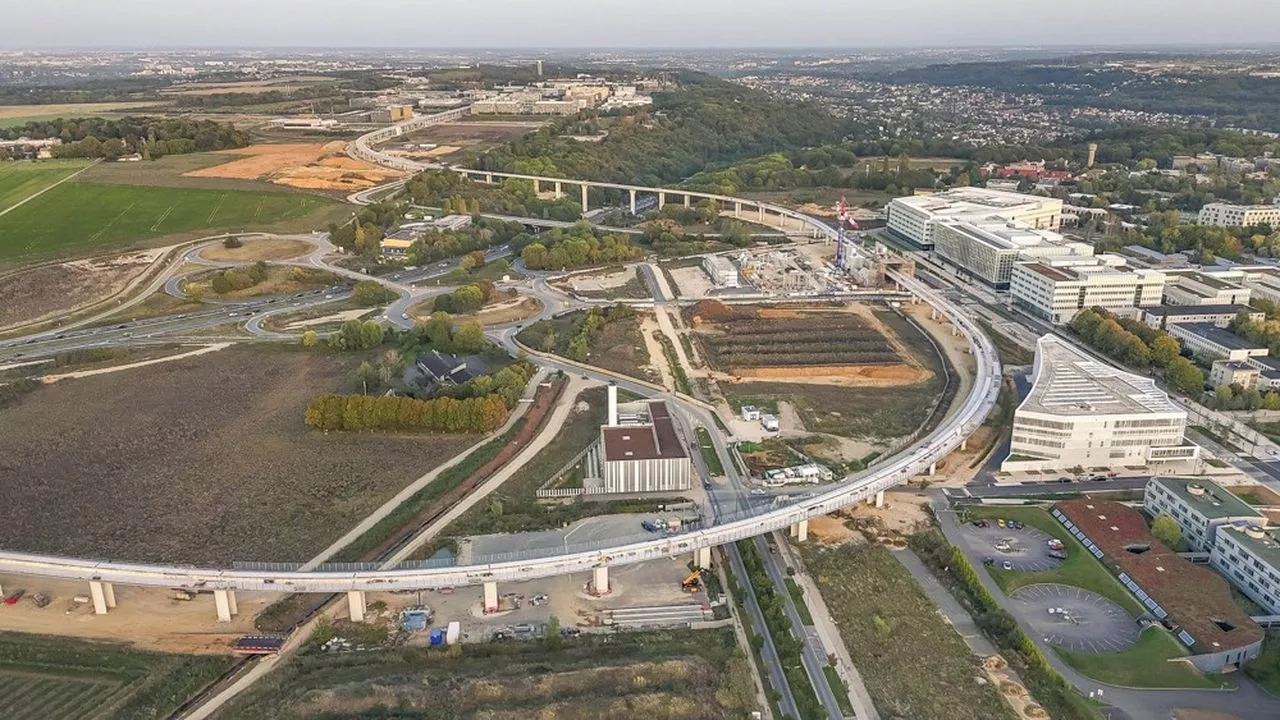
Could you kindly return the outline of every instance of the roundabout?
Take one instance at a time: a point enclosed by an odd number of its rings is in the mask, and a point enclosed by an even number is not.
[[[746,493],[736,472],[730,474],[741,497],[716,507],[714,520],[701,529],[665,538],[603,541],[592,546],[523,551],[503,561],[463,565],[402,562],[409,553],[399,553],[382,563],[304,566],[237,564],[235,568],[133,563],[0,551],[0,573],[89,581],[96,605],[105,613],[112,584],[214,590],[221,618],[235,605],[233,591],[350,593],[352,603],[362,603],[364,591],[429,589],[484,584],[487,598],[500,582],[591,572],[597,584],[607,584],[609,569],[657,558],[688,554],[784,528],[805,537],[808,518],[825,515],[860,502],[876,500],[885,490],[932,471],[937,462],[964,443],[994,408],[1001,381],[1001,368],[994,345],[966,311],[915,277],[890,270],[886,276],[914,302],[925,302],[965,340],[976,365],[972,389],[930,433],[870,468],[850,475],[812,495],[761,508],[746,501]],[[540,368],[607,382],[644,397],[666,401],[689,424],[696,423],[710,429],[715,451],[726,468],[731,468],[725,432],[715,430],[714,406],[688,395],[524,347],[515,340],[515,323],[486,328],[488,338],[512,353],[522,352]],[[552,187],[580,185],[585,200],[588,188],[604,188],[629,195],[632,204],[640,194],[657,196],[659,206],[669,198],[709,197],[740,216],[745,208],[794,225],[797,233],[840,241],[840,232],[819,219],[761,201],[659,188],[452,168],[459,173],[492,182],[504,178],[525,179]],[[401,296],[382,316],[386,323],[402,327],[413,326],[404,309],[432,291],[417,291],[403,273],[378,280]],[[316,238],[316,251],[295,263],[329,269],[354,279],[372,279],[367,275],[330,266],[322,259],[327,239]],[[354,152],[377,154],[370,144],[401,132],[384,129],[353,143]],[[533,280],[534,292],[551,292],[543,278]],[[544,315],[560,304],[573,303],[544,303]]]

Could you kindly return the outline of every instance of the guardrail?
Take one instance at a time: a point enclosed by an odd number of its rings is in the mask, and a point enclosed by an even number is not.
[[[967,339],[977,366],[972,390],[959,410],[952,413],[914,447],[858,473],[847,476],[840,485],[821,494],[778,508],[727,514],[714,526],[661,538],[612,539],[595,548],[581,549],[572,546],[505,553],[513,559],[494,556],[489,562],[461,566],[405,567],[388,570],[343,570],[323,571],[226,569],[100,561],[0,551],[0,572],[151,586],[215,589],[269,590],[288,592],[337,592],[355,590],[421,589],[529,579],[589,571],[595,567],[628,564],[720,545],[780,529],[862,502],[929,469],[977,429],[995,406],[1002,374],[995,347],[974,320],[918,279],[890,271],[887,277],[940,312]],[[799,218],[815,232],[836,238],[836,231],[818,219],[761,202],[760,206]],[[704,402],[678,394],[675,400],[707,409]],[[404,123],[394,133],[387,129],[370,134],[394,137],[404,132]],[[582,365],[583,370],[605,376],[599,369]],[[660,389],[627,377],[625,381]],[[558,357],[553,362],[575,364]]]

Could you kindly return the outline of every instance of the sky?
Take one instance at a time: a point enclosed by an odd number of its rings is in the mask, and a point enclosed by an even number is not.
[[[29,47],[269,47],[554,48],[700,48],[731,47],[1046,46],[1187,44],[1240,45],[1280,42],[1280,0],[45,0],[38,2],[9,1],[4,13],[8,44]]]

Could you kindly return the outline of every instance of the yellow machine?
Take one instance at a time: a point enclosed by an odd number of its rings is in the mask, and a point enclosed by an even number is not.
[[[681,581],[681,587],[683,591],[690,593],[698,592],[701,588],[700,577],[702,573],[702,569],[698,568],[688,575],[685,579]]]

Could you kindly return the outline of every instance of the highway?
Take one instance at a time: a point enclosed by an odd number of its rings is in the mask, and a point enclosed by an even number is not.
[[[297,592],[326,592],[424,589],[539,578],[639,562],[658,557],[687,554],[698,548],[714,547],[777,530],[874,498],[876,494],[926,472],[976,430],[996,403],[1001,371],[996,349],[967,311],[913,277],[889,274],[900,288],[937,309],[966,339],[977,365],[973,390],[958,408],[923,439],[870,469],[849,476],[837,485],[789,505],[757,507],[741,499],[706,528],[662,538],[653,537],[621,538],[597,547],[568,547],[568,551],[514,551],[505,557],[463,566],[404,565],[393,569],[277,569],[261,570],[145,564],[0,551],[0,572],[147,586]],[[697,399],[521,347],[537,365],[610,381],[643,396],[666,398],[686,426],[696,422],[707,427],[725,466],[732,466],[725,439],[712,418],[713,408]],[[202,322],[205,327],[223,323],[234,310],[203,313],[196,317],[148,320],[106,330],[86,330],[45,340],[20,339],[0,344],[0,352],[27,343],[44,352],[123,342],[141,328],[187,331]],[[755,207],[758,212],[795,220],[803,231],[818,237],[837,238],[836,230],[816,218],[760,201],[667,189],[451,168],[467,176],[506,177],[616,189],[632,193],[670,194],[712,199],[736,208]],[[412,299],[428,293],[413,289],[413,278],[402,275],[376,279],[402,296],[387,312],[388,321],[401,327],[412,325],[402,314]],[[462,109],[380,130],[353,143],[354,153],[372,153],[371,144],[408,132],[411,123],[447,122],[466,113]],[[324,264],[321,256],[326,237],[307,262],[359,280],[369,276]],[[489,334],[509,349],[517,347],[512,326],[489,329]],[[276,299],[240,306],[256,313]],[[544,279],[534,278],[533,286],[548,292]],[[383,162],[385,154],[377,152],[375,162]]]

